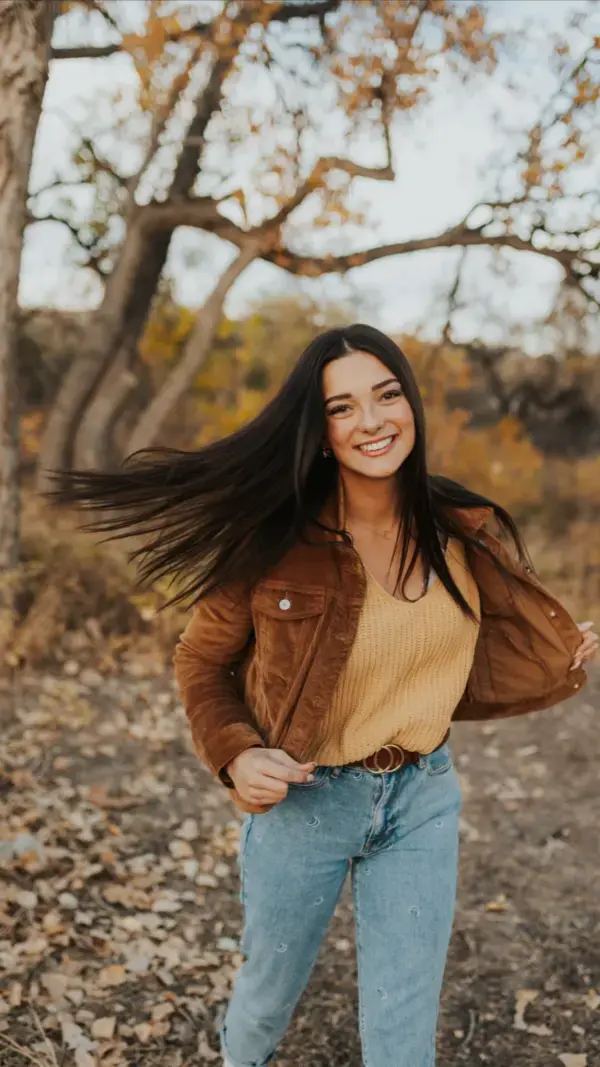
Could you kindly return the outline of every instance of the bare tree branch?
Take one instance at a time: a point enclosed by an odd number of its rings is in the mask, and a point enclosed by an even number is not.
[[[308,177],[299,187],[293,196],[285,203],[277,214],[264,223],[265,228],[273,229],[279,227],[300,204],[313,192],[320,188],[324,176],[329,172],[336,169],[343,171],[352,177],[362,177],[385,181],[392,181],[396,178],[393,169],[389,164],[383,167],[368,167],[340,157],[324,157],[319,160]]]
[[[556,260],[567,271],[576,255],[573,251],[534,247],[531,242],[514,234],[485,235],[480,228],[470,230],[463,223],[436,235],[388,244],[338,256],[331,255],[322,257],[299,255],[284,248],[274,249],[263,257],[291,273],[315,277],[327,273],[342,273],[355,267],[394,255],[439,248],[464,247],[506,247],[538,254]]]
[[[135,175],[128,182],[130,192],[135,189],[152,161],[160,145],[160,140],[175,109],[183,94],[189,85],[194,70],[201,53],[202,45],[198,43],[182,74],[174,79],[169,91],[167,98],[163,105],[157,107],[152,117],[148,146],[142,163]],[[208,91],[214,76],[214,73],[204,91]]]
[[[66,179],[56,178],[46,185],[34,190],[29,193],[29,198],[36,198],[50,191],[58,189],[75,188],[85,186],[89,184],[89,179]]]
[[[56,60],[79,59],[91,59],[106,58],[120,52],[124,51],[122,42],[98,46],[85,46],[63,47],[53,48],[51,52],[51,59]]]
[[[441,337],[443,344],[447,343],[451,340],[452,324],[452,317],[458,306],[458,296],[462,279],[462,276],[468,252],[467,248],[463,248],[460,254],[453,284],[448,294],[447,303],[447,311],[446,320],[442,332]]]
[[[563,269],[567,282],[580,289],[591,302],[598,306],[598,299],[588,286],[600,276],[600,260],[597,264],[590,257],[597,249],[548,248],[534,241],[535,234],[549,235],[538,223],[533,224],[529,238],[513,233],[489,233],[489,228],[496,220],[487,220],[478,227],[469,227],[466,220],[475,212],[472,208],[460,223],[438,234],[381,245],[341,255],[313,256],[293,252],[282,243],[282,226],[291,213],[314,188],[315,172],[325,163],[325,170],[338,166],[355,176],[367,176],[389,181],[388,168],[366,168],[351,161],[333,158],[319,162],[310,177],[275,217],[248,231],[219,213],[219,202],[209,198],[173,198],[163,203],[154,203],[143,209],[146,225],[157,230],[187,226],[199,228],[223,238],[242,248],[251,234],[261,240],[261,258],[297,276],[318,277],[330,273],[343,273],[354,268],[388,257],[435,249],[484,247],[491,248],[506,248],[533,254],[554,260]],[[480,204],[478,208],[490,205]]]
[[[80,144],[89,152],[93,160],[97,170],[108,174],[115,179],[118,183],[122,185],[126,183],[126,179],[114,169],[111,163],[105,158],[98,153],[91,138],[83,137]]]
[[[200,227],[208,232],[217,232],[226,239],[235,231],[239,238],[239,246],[248,239],[248,233],[243,231],[218,213],[218,204],[209,197],[193,198],[183,196],[179,198],[174,197],[162,203],[153,202],[142,208],[142,216],[147,227],[156,231],[165,230],[171,231],[180,226]]]
[[[314,2],[303,2],[299,3],[287,2],[282,2],[278,0],[280,6],[278,11],[270,17],[270,22],[275,22],[286,23],[295,18],[299,18],[303,19],[313,17],[324,18],[325,15],[338,9],[342,0],[314,0]]]
[[[334,11],[340,6],[341,0],[314,0],[314,2],[294,3],[281,3],[278,9],[269,17],[269,23],[288,23],[294,19],[305,19],[313,17],[324,18],[326,14]],[[88,58],[105,58],[124,51],[122,41],[101,46],[90,46],[56,47],[51,50],[51,59],[59,60]],[[184,28],[174,31],[167,36],[167,41],[172,42],[197,37],[207,38],[210,33],[211,24],[199,22],[188,28]]]
[[[101,1],[102,0],[89,0],[91,9],[99,13],[112,29],[119,33],[120,29],[119,25]]]
[[[29,214],[27,218],[27,225],[31,225],[37,223],[51,222],[60,224],[67,227],[82,249],[88,252],[93,248],[93,243],[88,243],[84,241],[80,234],[79,229],[75,224],[64,218],[51,214],[47,214],[42,216],[38,216]]]
[[[87,267],[95,271],[101,278],[106,279],[106,274],[102,269],[99,262],[102,257],[105,253],[97,250],[95,241],[86,242],[82,237],[79,229],[75,224],[64,218],[50,214],[39,216],[28,214],[26,221],[27,226],[37,223],[49,222],[61,224],[68,229],[78,245],[86,254],[87,258],[83,266]]]

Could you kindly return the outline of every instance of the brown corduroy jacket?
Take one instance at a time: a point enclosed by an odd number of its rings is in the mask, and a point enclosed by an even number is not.
[[[220,589],[199,601],[177,646],[174,663],[177,682],[190,723],[193,742],[200,760],[231,789],[232,800],[244,811],[263,814],[273,805],[251,805],[240,797],[226,774],[226,765],[243,750],[256,745],[282,749],[301,762],[310,760],[318,747],[321,725],[354,640],[366,585],[365,572],[357,552],[341,540],[316,528],[310,544],[300,539],[276,567],[250,590]],[[448,514],[466,532],[477,535],[477,544],[486,545],[509,567],[517,582],[508,582],[484,551],[469,547],[466,555],[480,593],[481,623],[472,667],[463,696],[453,714],[453,721],[495,719],[548,708],[574,695],[587,682],[584,669],[568,670],[583,636],[564,606],[543,587],[529,567],[523,566],[485,526],[494,514],[490,508],[448,510]]]

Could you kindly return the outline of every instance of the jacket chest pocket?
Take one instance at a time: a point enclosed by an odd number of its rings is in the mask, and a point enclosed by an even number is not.
[[[271,680],[277,677],[291,687],[299,671],[310,664],[323,627],[326,603],[325,591],[317,589],[297,589],[264,582],[257,587],[252,598],[252,609],[256,642],[256,656]]]

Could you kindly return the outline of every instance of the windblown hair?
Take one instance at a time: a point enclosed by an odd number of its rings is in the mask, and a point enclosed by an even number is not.
[[[440,541],[440,532],[457,538],[467,545],[477,539],[462,532],[446,513],[446,508],[492,507],[501,528],[513,540],[520,560],[529,559],[513,519],[502,507],[448,478],[428,474],[426,460],[426,427],[422,400],[411,366],[399,347],[387,336],[369,325],[357,324],[326,330],[308,345],[278,393],[256,418],[233,434],[195,451],[148,449],[133,454],[115,471],[67,470],[53,473],[55,488],[49,495],[53,502],[79,506],[93,514],[84,529],[109,534],[108,539],[134,537],[140,541],[131,554],[142,583],[168,578],[174,591],[169,603],[197,600],[220,587],[257,581],[271,569],[318,518],[320,511],[337,487],[337,462],[322,454],[325,420],[322,386],[323,369],[328,363],[356,350],[372,353],[398,378],[415,417],[416,443],[397,473],[401,506],[401,575],[408,555],[410,530],[416,531],[417,545],[402,584],[413,570],[420,553],[428,576],[432,566],[457,604],[472,619],[473,613],[450,575]]]

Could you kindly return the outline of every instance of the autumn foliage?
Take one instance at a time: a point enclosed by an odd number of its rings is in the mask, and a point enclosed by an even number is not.
[[[98,299],[66,351],[54,359],[43,353],[44,383],[23,405],[20,430],[23,477],[46,489],[48,468],[110,466],[135,449],[161,443],[193,448],[230,432],[255,415],[274,392],[308,339],[329,323],[357,319],[355,307],[328,304],[317,285],[326,275],[337,275],[360,292],[361,268],[373,262],[433,251],[447,258],[447,321],[436,343],[417,335],[400,338],[415,367],[428,406],[430,466],[487,493],[510,509],[528,533],[539,558],[550,560],[557,545],[564,546],[566,600],[579,588],[586,617],[599,598],[595,532],[600,476],[594,450],[541,447],[527,419],[531,398],[544,414],[556,401],[534,383],[504,385],[493,417],[478,420],[467,397],[476,388],[472,343],[461,348],[454,338],[455,312],[473,310],[480,297],[462,289],[464,265],[484,250],[497,271],[523,253],[555,269],[555,302],[546,320],[531,329],[549,330],[556,359],[581,386],[588,372],[573,361],[594,363],[594,316],[600,304],[598,186],[593,169],[597,145],[600,43],[590,9],[577,11],[545,42],[530,71],[520,66],[520,84],[532,105],[476,199],[445,226],[391,240],[372,225],[369,209],[383,187],[401,176],[405,129],[423,126],[442,79],[514,92],[503,73],[521,43],[500,32],[484,4],[451,0],[303,0],[202,3],[148,0],[131,23],[128,6],[97,0],[68,0],[57,7],[51,61],[63,65],[82,58],[129,72],[120,86],[107,79],[103,105],[115,121],[108,133],[94,101],[71,154],[29,197],[27,225],[63,228],[71,236],[73,260],[97,288]],[[259,264],[278,282],[296,285],[294,298],[259,300],[236,320],[225,312],[232,287]],[[183,229],[194,232],[204,297],[192,308],[175,299],[174,244]],[[46,520],[27,500],[23,566],[39,557],[29,534]],[[21,620],[30,619],[38,589],[32,576],[21,600]],[[578,337],[567,353],[560,351],[560,337],[570,330]],[[75,572],[79,541],[69,545]],[[494,400],[495,370],[485,386]],[[549,562],[548,579],[564,579]],[[584,413],[593,420],[592,390]]]
[[[522,422],[513,415],[502,416],[487,426],[472,426],[473,412],[452,400],[473,385],[473,368],[467,349],[429,343],[408,335],[397,338],[414,368],[426,404],[430,470],[449,475],[498,501],[516,516],[541,576],[563,600],[587,619],[600,609],[600,548],[596,534],[600,505],[600,459],[592,455],[573,460],[546,454],[534,446]],[[20,626],[14,643],[13,662],[42,662],[50,655],[67,662],[76,649],[82,662],[102,660],[103,669],[115,669],[130,657],[147,662],[152,670],[167,666],[183,615],[171,612],[156,614],[167,598],[161,586],[139,590],[122,546],[99,546],[90,535],[75,531],[80,518],[66,514],[53,516],[39,499],[26,494]],[[165,443],[184,448],[197,447],[233,431],[256,415],[278,388],[304,346],[323,328],[349,319],[352,310],[342,305],[319,304],[308,299],[271,299],[258,302],[242,320],[223,319],[210,353],[175,415],[165,426]],[[167,292],[156,304],[140,348],[140,356],[156,388],[177,359],[196,318],[192,310],[176,305]],[[32,408],[22,422],[23,461],[28,464],[39,449],[44,410]]]

